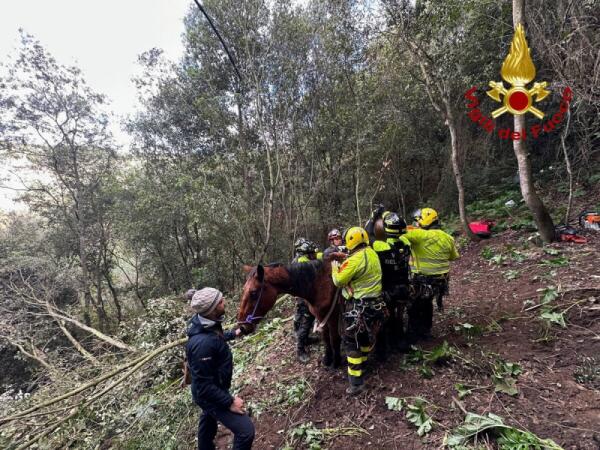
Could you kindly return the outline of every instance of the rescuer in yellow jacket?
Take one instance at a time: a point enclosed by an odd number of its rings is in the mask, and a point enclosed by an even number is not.
[[[413,342],[419,338],[428,339],[431,335],[433,308],[433,298],[436,298],[438,307],[441,311],[443,306],[442,297],[448,293],[448,288],[450,261],[457,259],[459,255],[452,237],[439,228],[439,218],[437,212],[431,208],[424,208],[415,213],[415,221],[419,228],[409,230],[402,236],[411,243],[411,251],[410,266],[413,291],[413,298],[408,313],[409,339]]]
[[[332,276],[334,284],[342,289],[342,294],[345,300],[344,315],[345,329],[343,339],[348,365],[348,373],[350,385],[346,392],[351,395],[356,395],[364,390],[364,365],[372,348],[375,338],[384,318],[385,306],[382,297],[382,272],[378,256],[369,245],[369,239],[366,231],[359,227],[352,227],[345,232],[343,238],[350,255],[339,253],[332,253]],[[341,265],[335,258],[343,259]]]

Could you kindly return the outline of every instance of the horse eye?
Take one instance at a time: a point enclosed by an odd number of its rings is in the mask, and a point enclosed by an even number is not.
[[[258,296],[258,291],[255,290],[250,292],[250,296],[251,300],[256,301]]]

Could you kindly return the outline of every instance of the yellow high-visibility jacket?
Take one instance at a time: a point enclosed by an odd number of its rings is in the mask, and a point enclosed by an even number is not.
[[[394,244],[398,241],[400,241],[406,245],[410,247],[411,243],[408,239],[403,236],[405,235],[400,235],[399,239],[393,238],[389,238],[384,241],[375,240],[372,244],[372,248],[377,252],[389,250],[393,244]]]
[[[306,255],[302,255],[297,257],[291,262],[294,263],[304,263],[309,262],[312,260]],[[321,260],[323,259],[323,254],[324,253],[320,252],[316,254],[316,259]]]
[[[460,256],[456,248],[453,237],[439,229],[413,229],[408,231],[402,236],[411,243],[411,249],[410,268],[412,273],[427,275],[439,275],[448,273],[450,269],[450,261],[457,259]]]
[[[353,298],[358,299],[369,297],[376,297],[380,295],[382,288],[382,271],[377,253],[370,247],[366,247],[357,251],[348,257],[341,265],[335,261],[332,262],[332,278],[335,286],[342,287],[342,295],[347,299]]]

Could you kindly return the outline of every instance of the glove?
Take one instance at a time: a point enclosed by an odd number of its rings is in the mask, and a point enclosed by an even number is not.
[[[349,256],[345,253],[341,252],[334,252],[330,253],[329,257],[331,260],[340,261],[341,261],[347,258]]]

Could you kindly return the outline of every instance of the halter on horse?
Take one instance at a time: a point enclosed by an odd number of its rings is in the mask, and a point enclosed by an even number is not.
[[[274,305],[278,297],[283,294],[291,294],[305,299],[312,314],[321,322],[325,322],[323,328],[323,340],[325,344],[325,356],[323,361],[324,365],[337,367],[340,363],[340,337],[338,329],[338,317],[337,310],[339,306],[332,304],[336,289],[332,282],[330,266],[327,262],[315,261],[287,266],[275,264],[264,266],[260,265],[255,267],[243,266],[248,275],[242,293],[238,315],[238,323],[245,333],[251,333]],[[333,314],[329,313],[334,308]]]

